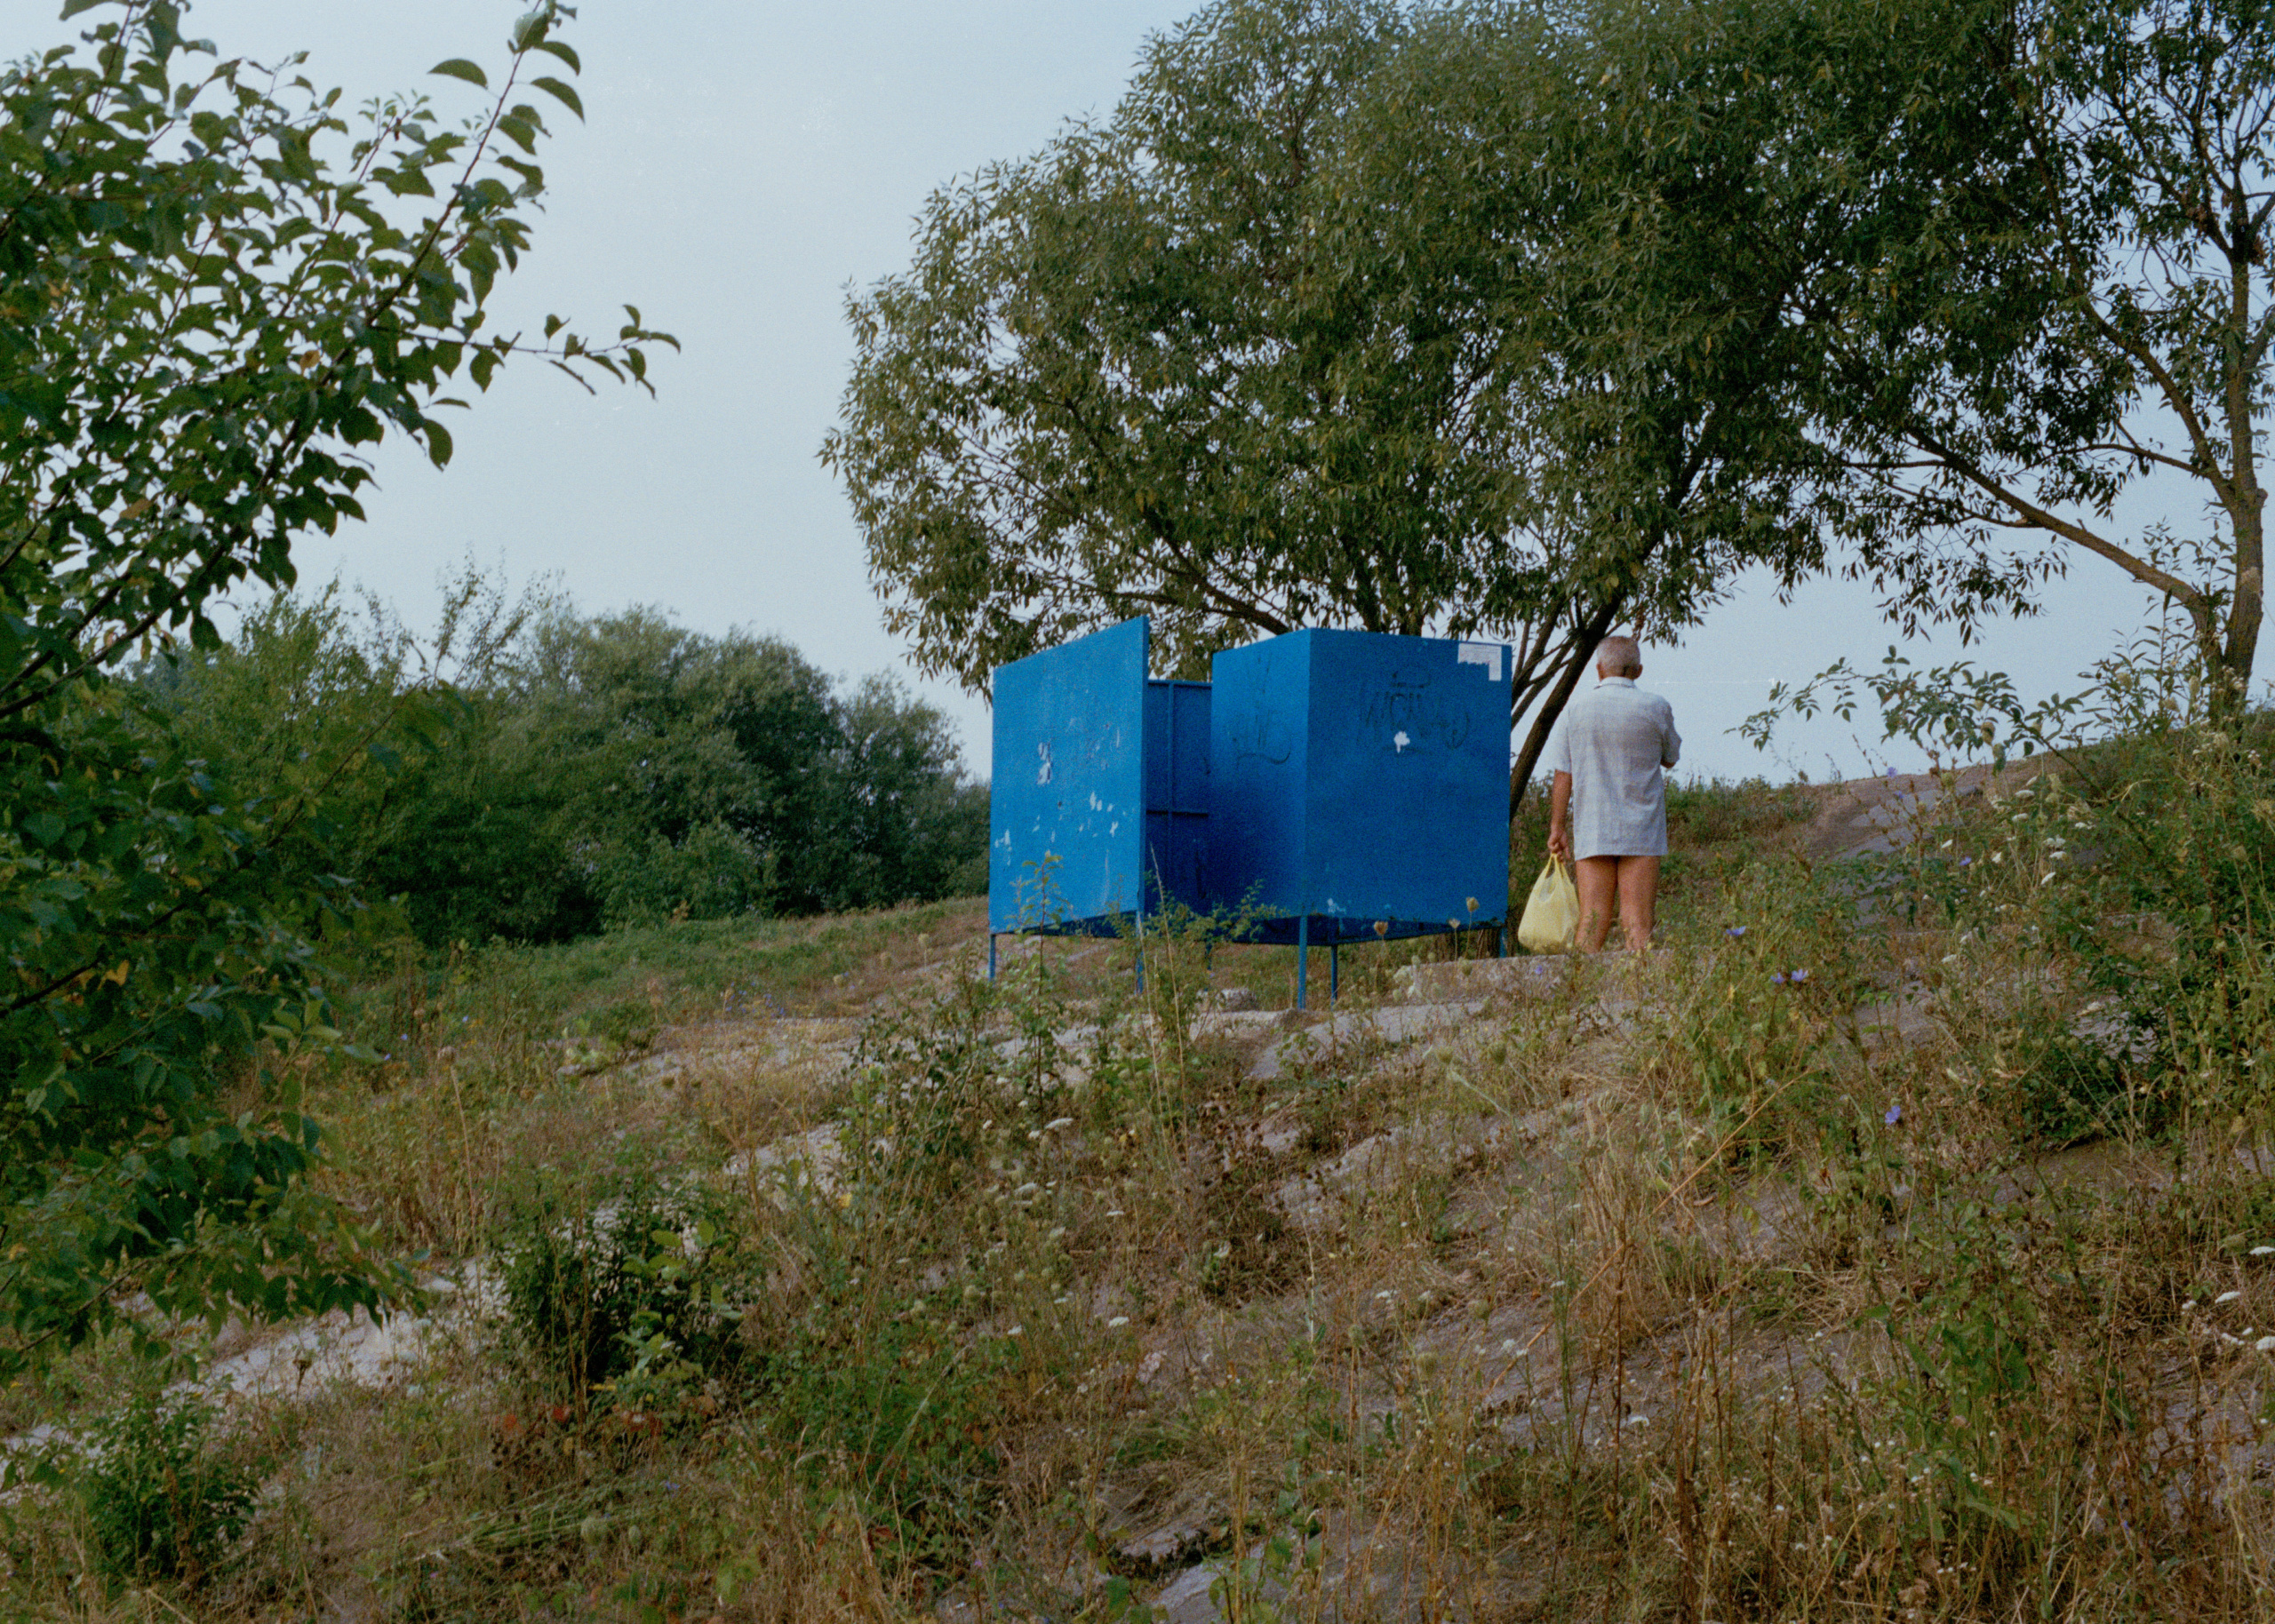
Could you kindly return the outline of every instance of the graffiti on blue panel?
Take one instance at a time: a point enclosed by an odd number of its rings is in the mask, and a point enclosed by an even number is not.
[[[1433,749],[1458,751],[1473,730],[1474,720],[1471,705],[1464,696],[1435,683],[1426,672],[1399,667],[1371,697],[1354,734],[1361,746],[1387,750],[1398,755]]]

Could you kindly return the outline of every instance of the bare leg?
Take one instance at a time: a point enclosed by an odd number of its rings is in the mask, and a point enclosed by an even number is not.
[[[1600,951],[1615,915],[1622,864],[1636,860],[1608,856],[1594,856],[1577,860],[1575,866],[1580,915],[1576,946],[1585,953]]]
[[[1639,954],[1648,950],[1656,924],[1656,896],[1660,876],[1662,859],[1655,855],[1617,857],[1615,888],[1621,923],[1629,948]]]

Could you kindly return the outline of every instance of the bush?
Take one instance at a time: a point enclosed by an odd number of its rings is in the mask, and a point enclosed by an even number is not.
[[[139,1581],[157,1579],[197,1584],[242,1532],[255,1502],[257,1477],[247,1462],[215,1444],[212,1435],[215,1412],[203,1398],[150,1391],[93,1423],[77,1483],[96,1564],[106,1576]]]
[[[738,1321],[758,1272],[724,1199],[700,1188],[668,1188],[643,1172],[627,1182],[616,1200],[594,1208],[544,1189],[522,1214],[503,1249],[503,1286],[509,1327],[534,1379],[581,1406],[600,1392],[608,1409],[652,1413],[693,1399],[705,1385],[733,1377],[746,1357]]]

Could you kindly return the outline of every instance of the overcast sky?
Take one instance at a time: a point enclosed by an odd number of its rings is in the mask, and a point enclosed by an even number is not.
[[[302,544],[303,581],[339,577],[390,598],[417,625],[433,614],[439,577],[467,554],[516,580],[552,574],[587,612],[649,603],[706,633],[738,626],[784,636],[834,674],[908,669],[881,622],[846,500],[815,454],[835,414],[852,348],[842,314],[846,293],[906,267],[913,219],[930,190],[986,163],[1034,152],[1068,118],[1111,109],[1146,36],[1185,17],[1193,0],[840,0],[831,4],[587,0],[563,35],[582,55],[585,124],[547,106],[556,137],[542,155],[550,189],[531,254],[496,301],[508,328],[556,311],[609,333],[627,301],[685,346],[654,365],[658,397],[611,388],[593,398],[543,366],[513,368],[452,426],[458,453],[444,474],[413,455],[383,452],[368,523]],[[1728,734],[1778,680],[1800,681],[1843,653],[1876,658],[1892,637],[1861,590],[1821,583],[1789,609],[1746,590],[1678,648],[1648,649],[1645,681],[1674,701],[1688,770],[1718,776],[1869,770],[1849,728],[1827,721],[1790,734],[1781,766]],[[515,6],[476,0],[195,0],[184,29],[234,57],[307,52],[307,76],[360,98],[413,87],[471,112],[475,92],[426,71],[447,56],[499,65]],[[1992,630],[1985,657],[2033,692],[2061,686],[2143,617],[2143,601],[2108,567],[2089,560],[2048,595],[2045,618]],[[956,720],[973,770],[987,769],[987,707],[947,684],[914,683]],[[66,38],[53,0],[16,0],[10,58]],[[2201,528],[2199,513],[2169,513],[2175,529]],[[1956,640],[1914,658],[1955,656]]]

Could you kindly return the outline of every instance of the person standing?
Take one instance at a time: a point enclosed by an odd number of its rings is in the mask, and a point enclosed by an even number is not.
[[[1616,912],[1631,951],[1647,950],[1652,935],[1661,863],[1667,848],[1664,769],[1678,764],[1680,744],[1667,700],[1634,685],[1642,670],[1639,642],[1630,636],[1610,636],[1595,650],[1598,686],[1569,705],[1549,758],[1553,769],[1549,847],[1552,856],[1576,863],[1580,917],[1577,945],[1585,952],[1600,951]]]

